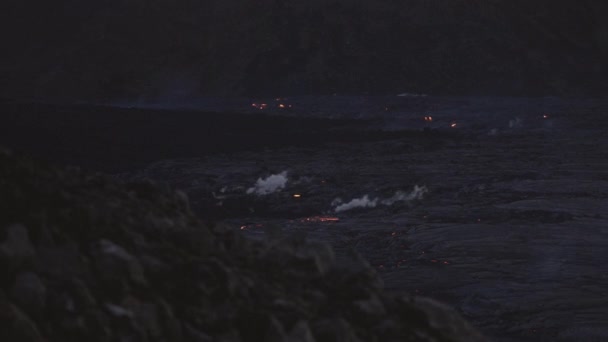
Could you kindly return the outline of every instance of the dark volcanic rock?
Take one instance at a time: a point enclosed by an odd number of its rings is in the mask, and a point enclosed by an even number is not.
[[[44,308],[46,298],[46,288],[42,281],[35,273],[29,272],[24,272],[17,275],[11,294],[11,296],[16,302],[20,306],[28,313],[33,316],[39,316]]]
[[[363,263],[348,266],[337,263],[330,247],[298,238],[285,238],[278,233],[270,240],[248,240],[236,231],[220,226],[206,226],[191,214],[185,195],[148,183],[123,185],[100,175],[87,174],[78,170],[53,168],[1,152],[0,157],[0,207],[9,208],[0,215],[2,263],[5,271],[0,278],[0,340],[5,341],[261,341],[382,341],[387,340],[436,341],[483,341],[482,337],[452,310],[429,300],[384,293],[374,269]]]
[[[22,266],[25,262],[29,261],[34,257],[35,253],[34,247],[32,245],[29,238],[27,229],[22,225],[15,224],[17,225],[12,225],[6,228],[6,238],[0,246],[0,264],[4,265],[6,269],[13,270]]]

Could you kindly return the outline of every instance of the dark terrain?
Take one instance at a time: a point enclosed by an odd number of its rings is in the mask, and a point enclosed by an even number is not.
[[[503,341],[603,341],[608,337],[606,303],[607,269],[605,265],[607,194],[606,100],[588,99],[389,96],[385,97],[292,98],[289,103],[299,104],[290,111],[270,110],[264,115],[249,106],[227,106],[231,113],[197,111],[5,104],[8,120],[2,126],[2,144],[38,158],[109,172],[115,179],[140,182],[151,180],[182,189],[189,195],[191,209],[201,217],[244,232],[251,242],[270,236],[295,237],[330,243],[339,260],[349,260],[353,250],[361,254],[380,274],[388,291],[422,294],[449,303],[487,335]],[[247,192],[258,180],[284,172],[286,176],[285,186],[264,196]],[[376,205],[339,211],[333,201],[339,196],[344,204],[367,195]],[[417,185],[427,190],[419,196],[409,196]],[[424,121],[423,116],[433,116],[433,122]]]
[[[354,253],[349,261],[336,259],[330,245],[300,238],[274,236],[262,241],[246,240],[237,230],[218,225],[204,225],[190,211],[187,196],[181,192],[147,182],[121,183],[102,175],[83,172],[75,168],[58,168],[13,155],[4,149],[0,151],[0,293],[0,337],[2,341],[193,341],[200,342],[277,341],[377,341],[396,340],[423,341],[485,341],[482,336],[449,307],[427,298],[391,294],[383,291],[381,281],[372,267]]]
[[[0,38],[3,43],[0,58],[0,97],[27,99],[152,100],[180,101],[204,95],[359,94],[383,94],[393,92],[419,92],[460,95],[514,95],[521,96],[606,94],[608,74],[608,6],[605,1],[591,0],[375,0],[268,0],[260,1],[238,0],[163,0],[153,1],[113,0],[88,3],[72,0],[4,0],[1,6]]]
[[[163,0],[147,1],[5,0],[0,3],[0,147],[14,151],[0,153],[0,340],[236,341],[240,340],[307,341],[468,340],[481,337],[447,307],[415,296],[425,295],[449,304],[484,334],[498,341],[608,341],[607,269],[608,155],[608,2],[596,0]]]

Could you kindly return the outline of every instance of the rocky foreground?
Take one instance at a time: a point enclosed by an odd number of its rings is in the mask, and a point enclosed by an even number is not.
[[[330,247],[300,238],[283,238],[269,230],[265,241],[246,240],[240,233],[218,225],[204,224],[190,212],[187,198],[183,193],[149,183],[119,183],[103,175],[88,174],[76,169],[54,168],[14,156],[3,150],[0,154],[0,322],[0,341],[409,341],[482,341],[483,337],[451,309],[430,299],[385,293],[375,271],[355,254],[350,260],[336,261]]]

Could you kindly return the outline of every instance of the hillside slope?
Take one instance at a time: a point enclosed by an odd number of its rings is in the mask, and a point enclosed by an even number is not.
[[[144,99],[180,99],[206,95],[297,94],[425,92],[440,94],[565,95],[604,94],[608,69],[608,25],[604,19],[608,13],[608,5],[602,1],[446,0],[365,1],[360,0],[304,1],[269,0],[151,1],[115,0],[87,4],[72,0],[62,0],[51,3],[35,0],[7,0],[1,4],[4,15],[1,34],[5,50],[0,58],[0,96],[15,98]]]

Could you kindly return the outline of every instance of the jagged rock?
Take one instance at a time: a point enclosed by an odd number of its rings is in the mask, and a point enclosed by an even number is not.
[[[86,338],[87,330],[86,321],[83,316],[67,316],[60,320],[59,326],[66,334],[70,336],[82,338]]]
[[[109,303],[105,303],[104,307],[108,313],[112,316],[116,318],[132,318],[133,316],[133,312],[122,307],[121,306]]]
[[[29,238],[28,232],[26,227],[20,224],[14,224],[6,228],[6,238],[2,244],[0,244],[0,265],[5,265],[6,269],[12,270],[18,268],[24,263],[30,261],[35,255],[35,250]]]
[[[376,317],[381,316],[386,314],[385,308],[382,302],[378,297],[374,295],[370,298],[365,300],[358,300],[353,302],[353,306],[356,312],[361,314],[367,317]]]
[[[70,293],[65,291],[65,289],[63,289],[58,292],[50,290],[48,294],[47,305],[49,309],[55,316],[59,315],[74,314],[78,312],[78,309],[73,298]]]
[[[189,324],[184,325],[184,337],[186,341],[197,342],[209,342],[214,341],[212,337],[193,327]]]
[[[218,342],[238,342],[243,341],[243,340],[238,333],[239,332],[234,331],[232,332],[226,333],[219,336],[217,339]]]
[[[84,315],[84,318],[87,329],[87,336],[93,337],[99,341],[109,341],[113,334],[113,330],[111,326],[109,318],[102,312],[98,310],[91,310]]]
[[[309,325],[307,321],[302,320],[298,321],[289,333],[286,341],[293,342],[316,342]]]
[[[123,283],[125,280],[130,281],[138,285],[145,285],[146,281],[144,275],[143,269],[139,261],[135,257],[128,253],[125,249],[111,241],[103,239],[99,241],[94,247],[92,253],[94,257],[95,263],[100,279],[107,285],[113,287]]]
[[[268,327],[264,337],[264,341],[271,342],[283,342],[287,339],[287,335],[283,326],[279,320],[275,316],[271,316],[269,320]]]
[[[156,304],[143,302],[131,296],[129,296],[122,301],[122,306],[128,311],[133,313],[134,321],[141,331],[142,335],[146,336],[150,338],[157,339],[161,336],[162,332],[160,322],[159,311]]]
[[[473,341],[482,339],[456,313],[434,303],[386,294],[374,269],[356,256],[344,262],[335,259],[329,246],[283,240],[259,241],[245,239],[237,230],[208,228],[181,207],[174,193],[146,184],[137,188],[137,195],[130,194],[123,185],[76,171],[49,168],[0,154],[0,203],[31,203],[12,211],[18,214],[16,222],[27,222],[31,232],[41,232],[44,227],[53,227],[53,241],[39,244],[40,234],[32,234],[39,249],[35,251],[24,226],[18,225],[6,226],[0,251],[0,260],[11,269],[0,276],[0,341],[18,340],[165,341],[224,341],[349,342],[391,340],[436,341]],[[13,302],[7,299],[1,289],[10,289]],[[38,202],[25,202],[28,197],[45,199]],[[155,227],[148,226],[149,220],[156,220]]]
[[[139,258],[143,267],[145,271],[145,274],[151,277],[162,279],[162,277],[167,275],[171,270],[171,266],[165,262],[156,257],[149,255],[145,254],[139,257]]]
[[[333,264],[335,259],[333,251],[329,245],[320,243],[316,244],[308,244],[303,247],[296,248],[295,255],[295,262],[301,264],[303,270],[311,271],[316,274],[322,275],[329,271]]]
[[[11,296],[13,299],[25,312],[34,317],[38,317],[44,308],[46,299],[46,288],[42,281],[35,273],[29,272],[24,272],[17,275],[11,292]]]
[[[315,322],[313,325],[314,336],[318,342],[361,342],[350,324],[342,318],[335,318],[333,319],[325,319]]]
[[[178,341],[182,340],[183,336],[183,332],[182,325],[178,318],[174,314],[173,310],[169,304],[161,298],[157,300],[157,306],[159,311],[161,326],[167,339],[173,341]]]
[[[77,278],[73,278],[70,283],[71,292],[74,296],[76,306],[78,310],[83,312],[96,306],[97,302],[95,298],[90,292],[85,283],[81,279]]]
[[[85,258],[79,250],[77,243],[68,243],[60,246],[46,247],[42,247],[38,249],[38,256],[35,261],[35,268],[38,273],[44,276],[64,278],[75,277],[82,277],[88,274],[89,272],[88,266],[86,265]]]
[[[35,323],[24,313],[17,307],[6,300],[3,294],[0,293],[0,337],[4,341],[44,342],[44,340]]]
[[[182,209],[186,210],[190,210],[190,205],[189,201],[188,196],[185,192],[178,190],[176,191],[175,192],[175,197],[177,202],[181,207]]]
[[[467,341],[475,342],[476,341],[485,341],[485,338],[480,334],[467,322],[457,314],[454,309],[446,305],[432,299],[423,297],[415,297],[413,301],[414,306],[425,314],[427,323],[434,333],[443,337],[443,339],[448,339],[452,336],[462,336],[467,338]]]

